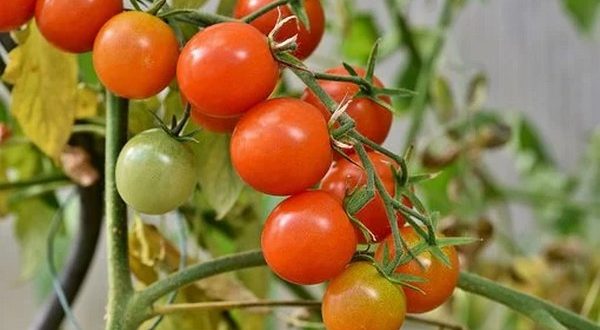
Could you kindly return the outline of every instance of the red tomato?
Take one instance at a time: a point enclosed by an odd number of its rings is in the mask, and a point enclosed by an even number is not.
[[[328,330],[362,330],[366,329],[381,330],[398,330],[404,322],[406,311],[406,304],[404,294],[392,283],[379,274],[374,266],[366,262],[357,262],[349,265],[345,271],[336,277],[329,283],[323,299],[322,312],[324,323]]]
[[[16,29],[24,24],[32,18],[34,14],[36,0],[0,0],[0,32],[7,32]]]
[[[177,77],[181,91],[199,111],[207,115],[218,117],[232,117],[240,115],[267,98],[275,88],[279,74],[279,65],[273,57],[266,37],[253,27],[242,23],[220,23],[207,28],[194,36],[187,44],[183,50],[177,65]]]
[[[177,38],[169,26],[158,18],[146,13],[132,11],[119,14],[110,19],[101,29],[94,43],[93,56],[93,63],[99,78],[106,87],[117,95],[132,99],[141,99],[155,95],[167,86],[174,77],[179,50]]]
[[[322,181],[321,185],[321,189],[330,193],[342,204],[347,195],[358,188],[365,186],[367,181],[367,176],[364,169],[345,159],[342,159],[334,163]],[[375,237],[375,243],[383,240],[391,231],[384,204],[378,192],[375,197],[370,201],[355,215],[357,219],[367,227]],[[390,167],[393,166],[398,169],[398,165],[391,159],[379,153],[370,151],[368,155],[372,162],[376,171],[389,193],[394,197],[395,191],[394,177]],[[405,219],[401,214],[397,213],[398,223],[400,227],[404,225]],[[365,243],[364,235],[358,228],[356,232],[361,243]],[[357,164],[362,164],[357,154],[350,156]],[[404,204],[411,208],[409,200],[404,198]]]
[[[298,35],[297,43],[298,47],[294,53],[294,55],[301,59],[305,59],[312,54],[319,44],[324,33],[325,23],[325,15],[321,4],[319,0],[305,0],[305,7],[310,26],[309,30],[302,24],[297,21],[291,21],[285,24],[276,36],[276,41],[283,41],[292,37]],[[291,16],[292,13],[288,6],[279,6],[250,23],[259,30],[267,36],[274,28],[281,12],[281,19]],[[234,10],[234,17],[241,18],[263,7],[274,0],[238,0]]]
[[[342,272],[354,254],[357,244],[353,229],[342,207],[327,193],[320,191],[306,191],[290,197],[279,204],[271,213],[267,219],[262,232],[261,244],[267,264],[280,277],[290,282],[306,285],[320,283],[330,279]]]
[[[421,253],[417,257],[425,268],[421,268],[417,261],[413,260],[397,267],[395,271],[397,273],[413,275],[424,278],[426,282],[415,282],[410,284],[421,289],[423,293],[409,287],[403,287],[404,292],[407,300],[407,311],[410,313],[422,313],[430,311],[441,305],[452,295],[453,291],[457,284],[460,270],[458,256],[456,250],[453,246],[448,246],[441,249],[450,261],[451,267],[446,266],[438,259],[433,256],[428,252]],[[400,234],[406,242],[409,248],[416,246],[422,239],[411,226],[402,227]],[[392,235],[380,245],[375,254],[375,258],[379,260],[383,260],[383,245],[387,244],[389,253],[392,258],[395,256],[395,252]]]
[[[215,117],[209,116],[202,113],[196,109],[192,107],[191,117],[192,121],[199,126],[213,132],[222,133],[231,133],[234,129],[240,118],[238,117],[225,118]]]
[[[92,50],[95,38],[102,26],[112,17],[123,11],[122,0],[38,0],[36,5],[35,12],[36,22],[42,35],[51,43],[57,47],[69,52],[78,53],[86,52]]]
[[[383,143],[388,136],[393,118],[392,113],[385,108],[366,98],[352,98],[355,94],[359,92],[359,87],[354,83],[320,80],[319,85],[338,103],[351,98],[351,103],[347,109],[347,114],[355,120],[357,130],[366,137],[379,144]],[[331,114],[318,98],[308,87],[304,92],[302,99],[318,107],[329,121]],[[346,69],[342,66],[326,70],[326,73],[345,76],[349,75]],[[364,77],[366,73],[364,69],[354,67],[355,71],[361,76]],[[391,100],[387,95],[378,97],[384,102],[391,104]],[[377,77],[374,77],[374,85],[380,87],[384,86]]]
[[[255,189],[264,193],[275,195],[289,195],[303,191],[318,183],[323,177],[331,164],[332,154],[327,125],[318,109],[307,103],[293,98],[278,98],[263,102],[253,108],[242,117],[234,131],[231,142],[231,154],[233,165],[243,180]]]

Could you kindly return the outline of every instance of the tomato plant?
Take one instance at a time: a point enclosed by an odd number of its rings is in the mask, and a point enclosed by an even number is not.
[[[323,298],[322,313],[325,326],[329,330],[357,330],[361,329],[398,330],[403,324],[406,312],[406,304],[403,292],[381,275],[374,266],[366,262],[356,262],[351,264],[339,275],[332,280],[328,285]]]
[[[253,106],[266,99],[275,88],[279,75],[279,67],[272,55],[267,38],[255,28],[249,25],[241,23],[220,23],[207,28],[194,36],[186,45],[182,52],[177,65],[177,79],[182,92],[197,110],[207,115],[218,117],[231,117],[238,116],[247,111]]]
[[[98,34],[93,47],[93,59],[94,67],[102,83],[110,90],[120,96],[135,99],[147,98],[156,94],[166,87],[174,77],[179,53],[179,46],[176,36],[169,26],[158,18],[149,14],[140,12],[125,12],[112,17],[102,28]]]
[[[351,224],[342,207],[327,193],[320,191],[308,191],[290,197],[279,204],[271,213],[265,223],[261,237],[261,245],[268,266],[280,277],[290,282],[301,284],[315,284],[323,282],[332,278],[340,273],[351,259],[355,251],[357,243]]]
[[[392,113],[387,109],[371,100],[365,97],[357,97],[356,95],[360,90],[359,86],[351,82],[347,82],[324,80],[320,80],[319,85],[338,103],[345,101],[351,102],[346,111],[347,114],[355,120],[357,129],[362,135],[379,144],[383,143],[389,134],[393,117]],[[331,115],[323,104],[311,90],[307,88],[304,92],[302,99],[314,105],[319,108],[328,120]],[[336,75],[346,76],[350,75],[348,71],[343,66],[339,66],[326,71],[326,73]],[[360,77],[365,77],[366,72],[363,68],[357,67],[353,68]],[[373,77],[373,84],[377,87],[383,87],[382,83],[377,77]],[[391,99],[387,96],[380,96],[381,101],[386,103],[391,104]]]
[[[333,164],[329,171],[323,179],[321,185],[321,189],[330,193],[342,204],[346,197],[353,192],[360,188],[365,187],[367,180],[367,176],[365,170],[359,166],[360,162],[359,158],[355,153],[350,157],[354,163],[346,159],[340,159]],[[382,240],[390,234],[391,230],[383,201],[379,193],[376,193],[374,198],[369,202],[359,211],[355,215],[358,220],[369,229],[374,236],[374,241],[378,242]],[[389,194],[394,195],[395,191],[395,183],[394,175],[391,169],[393,167],[398,169],[398,164],[388,157],[376,152],[370,151],[368,155],[373,164],[378,175],[384,184]],[[358,228],[356,232],[360,241],[365,243],[365,238],[362,232]],[[402,215],[397,214],[399,227],[404,225],[405,220]],[[410,202],[404,198],[404,203],[410,207]]]
[[[413,260],[398,266],[395,271],[397,273],[418,276],[424,279],[424,282],[415,282],[410,284],[421,290],[422,292],[407,286],[403,287],[407,302],[407,311],[410,313],[422,313],[430,311],[439,306],[448,300],[457,284],[460,269],[458,257],[456,250],[453,246],[446,246],[441,248],[442,252],[446,255],[450,262],[450,266],[446,265],[440,260],[435,257],[429,252],[424,252],[416,256],[420,262]],[[420,237],[411,226],[401,228],[400,234],[406,242],[408,247],[412,248],[424,240]],[[376,252],[376,258],[382,260],[384,251],[382,247],[386,244],[391,258],[395,257],[395,252],[393,242],[393,237],[390,236],[381,244]]]
[[[195,163],[195,157],[190,147],[183,143],[178,141],[168,133],[161,129],[151,129],[135,136],[123,147],[116,164],[116,185],[121,196],[131,207],[140,212],[150,214],[162,214],[173,210],[185,202],[190,196],[197,182],[197,171]]]
[[[283,41],[297,34],[297,48],[293,54],[302,60],[310,56],[320,43],[325,29],[325,15],[321,4],[319,0],[306,0],[304,4],[309,23],[309,28],[300,22],[294,21],[287,22],[278,32],[276,36],[276,41]],[[267,35],[272,31],[276,24],[278,19],[284,19],[292,15],[292,13],[288,6],[282,5],[270,11],[250,23],[255,27],[260,30],[263,34]],[[274,0],[238,0],[234,9],[234,17],[241,18],[263,7]]]
[[[331,163],[332,157],[328,129],[325,121],[317,109],[308,103],[292,98],[276,98],[257,105],[241,118],[233,133],[231,143],[231,156],[233,165],[242,179],[255,189],[268,194],[277,195],[289,195],[303,191],[318,183],[327,171]]]
[[[49,42],[62,49],[69,52],[80,53],[92,50],[95,38],[102,27],[110,18],[120,13],[123,9],[122,0],[38,0],[36,4],[35,13],[35,18],[40,31]]]
[[[33,17],[35,8],[36,0],[3,0],[0,4],[0,32],[5,32],[16,29],[27,22]]]

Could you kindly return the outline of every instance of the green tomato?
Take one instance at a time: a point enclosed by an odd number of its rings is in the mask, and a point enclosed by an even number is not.
[[[139,212],[150,214],[163,214],[172,210],[183,204],[191,195],[197,182],[197,169],[194,155],[192,149],[187,145],[177,140],[161,129],[150,129],[135,136],[124,146],[118,158],[116,166],[116,184],[118,192],[127,204]]]

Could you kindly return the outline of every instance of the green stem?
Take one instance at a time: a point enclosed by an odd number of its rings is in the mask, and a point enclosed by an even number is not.
[[[549,317],[561,323],[565,327],[572,330],[600,330],[600,326],[572,312],[543,300],[500,285],[492,281],[471,273],[461,272],[458,285],[462,290],[479,295],[500,303],[532,319],[536,322],[542,324],[551,329],[556,329],[559,327]]]
[[[431,53],[423,65],[418,78],[416,88],[416,95],[411,102],[410,107],[412,114],[412,119],[405,141],[405,149],[414,144],[416,138],[421,128],[424,116],[428,98],[428,90],[435,72],[434,66],[443,48],[445,41],[445,35],[440,33],[434,45]],[[438,31],[444,31],[451,25],[453,14],[453,0],[446,0],[439,22]]]
[[[39,177],[30,179],[22,181],[10,182],[0,182],[0,191],[12,190],[15,189],[26,188],[32,186],[54,183],[61,183],[68,184],[72,183],[69,178],[63,175],[55,175],[57,176]]]
[[[150,306],[158,299],[172,291],[204,278],[231,271],[248,268],[266,265],[262,252],[259,250],[252,250],[246,252],[218,258],[213,260],[198,264],[172,274],[152,284],[145,289],[136,294],[131,303],[130,314],[135,314],[136,320],[132,324],[136,325],[153,316]]]
[[[106,126],[105,171],[105,206],[107,230],[108,278],[109,289],[107,313],[108,317],[107,324],[107,329],[114,330],[124,329],[125,311],[133,291],[132,283],[130,275],[128,253],[128,237],[127,208],[117,191],[115,179],[115,165],[120,151],[127,140],[128,100],[116,96],[109,92],[107,93]]]
[[[262,16],[268,12],[282,5],[284,5],[288,4],[291,0],[278,0],[269,3],[263,7],[252,13],[242,18],[241,20],[247,23],[249,23]]]
[[[422,57],[417,45],[412,31],[408,23],[406,17],[402,13],[397,0],[386,0],[387,5],[398,28],[399,29],[405,45],[406,45],[414,61],[419,65],[422,63]]]
[[[175,9],[171,10],[165,11],[157,16],[163,19],[170,18],[180,21],[192,24],[199,26],[207,26],[225,22],[235,22],[239,21],[233,18],[221,15],[209,13],[204,11],[187,9]]]

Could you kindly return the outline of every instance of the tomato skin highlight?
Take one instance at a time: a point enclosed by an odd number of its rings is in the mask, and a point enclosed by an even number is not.
[[[176,36],[169,26],[158,18],[146,13],[132,11],[119,14],[110,19],[101,29],[94,43],[93,54],[94,67],[102,83],[111,91],[120,96],[132,99],[142,99],[155,95],[166,87],[174,79],[179,50],[179,46]]]
[[[232,162],[237,172],[244,181],[255,189],[264,193],[274,195],[289,195],[301,192],[317,184],[323,177],[331,164],[332,153],[327,125],[324,119],[317,109],[305,102],[291,98],[276,98],[264,102],[256,106],[241,118],[233,133],[230,148]]]
[[[353,163],[346,159],[341,159],[335,162],[323,179],[321,185],[321,189],[330,193],[342,204],[347,195],[358,188],[366,186],[367,180],[367,176],[364,169],[356,165],[361,163],[360,158],[355,154],[349,156],[356,164]],[[355,217],[370,230],[374,237],[375,242],[383,241],[391,232],[391,231],[384,204],[380,195],[377,191],[374,199],[368,202],[361,210],[356,213]],[[395,191],[394,177],[390,167],[400,168],[398,164],[388,157],[379,153],[370,150],[367,155],[372,162],[376,172],[381,179],[387,192],[394,197]],[[399,228],[403,226],[405,222],[404,218],[399,212],[397,215]],[[356,232],[360,243],[366,243],[364,236],[358,228]],[[404,204],[410,207],[410,202],[404,198]]]
[[[457,284],[460,270],[458,256],[454,246],[441,247],[442,252],[447,256],[450,261],[451,267],[448,267],[428,252],[421,253],[417,257],[426,268],[422,269],[415,259],[408,262],[397,267],[395,271],[397,273],[413,275],[424,278],[426,282],[415,282],[410,284],[421,289],[423,293],[409,287],[402,287],[406,296],[407,304],[407,311],[410,313],[424,313],[433,310],[447,301],[452,294]],[[400,234],[406,242],[409,248],[416,246],[422,239],[411,226],[407,226],[400,229]],[[376,250],[375,258],[378,260],[383,260],[384,244],[387,244],[388,250],[391,258],[395,257],[395,251],[393,241],[393,237],[389,236]]]
[[[279,77],[279,65],[272,55],[267,38],[256,29],[248,24],[232,22],[216,24],[205,29],[195,35],[185,46],[178,61],[177,68],[177,78],[181,91],[196,109],[206,115],[217,117],[235,117],[247,112],[250,108],[266,99],[273,92]]]
[[[298,36],[297,43],[298,47],[293,54],[300,59],[304,59],[310,56],[318,46],[323,36],[325,28],[325,13],[319,0],[306,0],[304,4],[308,19],[309,19],[310,31],[303,24],[293,20],[285,24],[276,36],[276,41],[282,42],[296,35]],[[279,17],[279,9],[281,12],[281,19],[291,16],[292,13],[288,6],[280,6],[253,21],[250,24],[260,30],[263,34],[267,35],[272,31],[276,24]],[[269,4],[272,0],[238,0],[234,9],[234,18],[241,18]],[[300,23],[300,28],[297,27]]]
[[[18,28],[28,22],[33,17],[35,8],[36,0],[2,0],[0,3],[0,32],[7,32]]]
[[[351,224],[342,207],[328,194],[319,190],[303,192],[288,198],[279,204],[271,213],[265,223],[261,237],[261,245],[268,265],[277,275],[289,282],[306,285],[320,283],[330,279],[342,272],[356,250],[357,243]]]
[[[345,112],[355,120],[358,132],[378,144],[382,144],[389,134],[393,118],[393,114],[385,108],[366,98],[357,98],[355,96]],[[349,99],[359,92],[359,87],[355,84],[348,82],[344,82],[319,80],[319,84],[338,104],[345,100]],[[312,104],[320,109],[328,121],[331,116],[331,114],[314,93],[310,89],[306,88],[302,97],[302,99]],[[344,66],[339,66],[326,71],[326,73],[337,75],[346,76],[350,75]],[[363,77],[367,74],[363,68],[353,67],[359,76]],[[382,102],[391,104],[391,99],[387,96],[379,96]],[[374,85],[378,87],[383,87],[382,82],[376,77],[374,77]]]
[[[139,212],[150,214],[163,214],[175,209],[188,199],[196,186],[197,176],[195,157],[191,148],[187,145],[175,139],[161,129],[150,129],[135,136],[127,142],[119,155],[116,165],[116,184],[118,192],[126,203]]]
[[[35,11],[36,22],[42,35],[51,43],[57,47],[65,51],[75,53],[82,53],[92,50],[95,38],[102,27],[109,19],[123,11],[122,0],[37,0]]]
[[[374,266],[366,262],[356,262],[349,265],[346,270],[331,281],[327,288],[323,299],[322,314],[326,328],[330,330],[398,330],[404,322],[406,310],[406,304],[403,292],[381,275]]]

